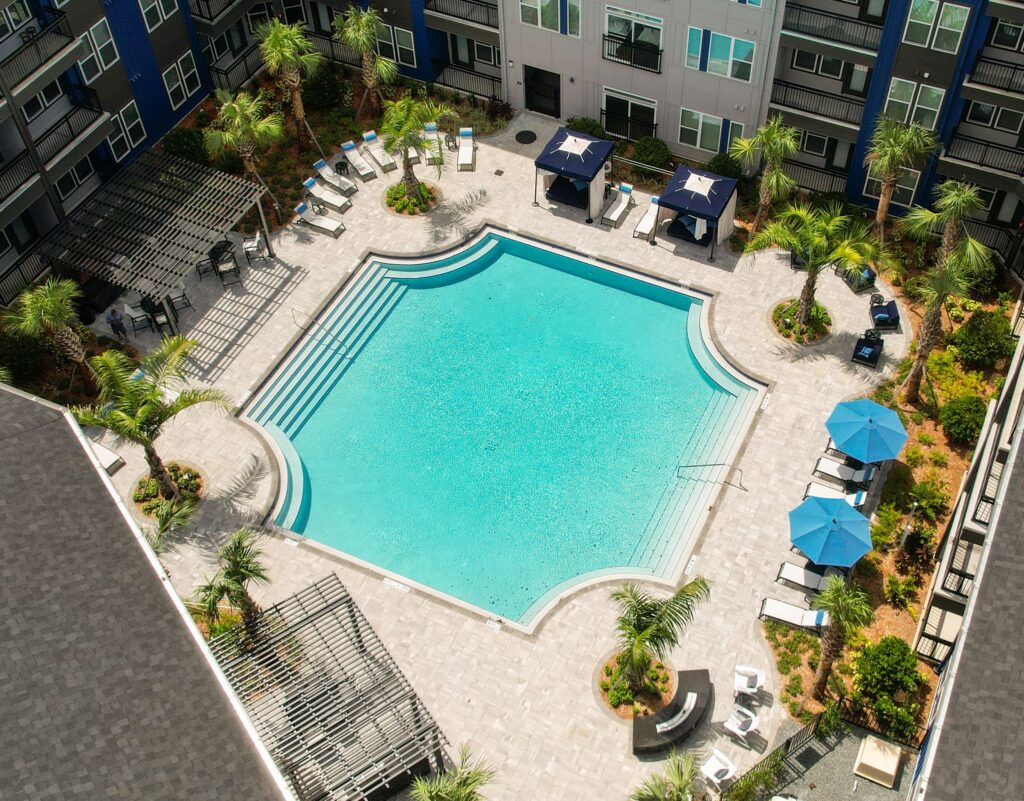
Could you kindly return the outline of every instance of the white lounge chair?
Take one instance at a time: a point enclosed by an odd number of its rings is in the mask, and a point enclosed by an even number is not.
[[[314,214],[307,204],[303,202],[298,205],[294,209],[299,218],[299,221],[313,228],[328,234],[336,238],[345,230],[344,224],[340,221],[325,215],[320,215]]]
[[[656,225],[659,209],[658,203],[659,197],[654,195],[651,200],[645,213],[635,228],[633,234],[634,238],[641,238],[650,240]]]
[[[765,598],[762,602],[759,618],[778,621],[797,627],[815,630],[819,630],[828,624],[829,616],[827,612],[820,610],[810,610],[796,605],[770,598]]]
[[[89,442],[97,459],[100,463],[104,470],[109,475],[113,475],[126,463],[120,455],[99,443],[90,439]]]
[[[748,735],[757,731],[759,723],[759,716],[752,711],[738,704],[734,706],[729,718],[724,723],[724,728],[745,741]]]
[[[827,457],[820,457],[814,468],[814,474],[832,478],[845,483],[860,484],[865,484],[871,481],[875,474],[875,468],[870,466],[858,469],[837,462]]]
[[[352,204],[349,199],[333,189],[325,186],[317,182],[315,178],[310,177],[302,184],[309,196],[330,209],[341,213],[350,208]]]
[[[733,778],[736,773],[736,767],[727,757],[718,750],[714,749],[710,758],[701,766],[700,771],[703,777],[712,783],[718,788],[721,789],[723,783]]]
[[[813,481],[808,483],[804,494],[804,498],[813,497],[844,499],[853,507],[859,509],[864,505],[867,497],[867,492],[860,490],[850,493],[848,493],[843,490],[817,482]]]
[[[392,156],[384,150],[383,146],[376,132],[372,130],[362,134],[365,149],[380,168],[382,172],[386,173],[397,168],[397,164]]]
[[[332,187],[346,196],[354,194],[358,189],[355,183],[350,180],[346,177],[338,173],[329,166],[322,158],[313,164],[313,168],[321,180],[327,186]]]
[[[810,563],[799,565],[785,561],[780,566],[776,580],[785,582],[816,592],[822,589],[825,585],[828,577],[838,573],[822,569],[817,569]]]
[[[628,215],[628,210],[636,203],[632,196],[632,186],[622,182],[616,190],[616,196],[604,213],[602,220],[602,224],[608,225],[617,228],[625,219]]]
[[[366,181],[377,177],[377,173],[361,154],[352,139],[342,144],[342,149],[344,157],[362,180]]]
[[[243,252],[249,265],[251,266],[253,259],[267,259],[269,256],[263,237],[262,231],[257,231],[255,237],[243,240]]]
[[[407,150],[409,161],[413,165],[420,163],[420,155],[419,150],[415,147],[410,146]]]
[[[424,151],[427,164],[436,165],[443,162],[442,147],[438,127],[436,123],[431,122],[425,124],[423,133],[424,145]]]
[[[751,666],[737,665],[734,672],[734,693],[737,695],[747,695],[754,696],[764,687],[766,680],[766,672]]]
[[[457,166],[457,170],[475,170],[475,156],[476,146],[474,142],[472,128],[464,127],[459,129],[458,145]]]

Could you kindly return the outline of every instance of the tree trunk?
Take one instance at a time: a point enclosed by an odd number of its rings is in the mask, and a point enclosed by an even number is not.
[[[815,298],[816,285],[819,269],[812,268],[808,265],[807,276],[800,295],[797,313],[797,323],[806,326],[810,323],[813,306]]]
[[[951,219],[945,225],[943,231],[942,242],[936,263],[938,268],[942,269],[959,241],[962,227],[961,221],[957,219]]]
[[[840,658],[845,644],[843,636],[837,628],[831,625],[826,628],[822,640],[822,647],[818,667],[814,679],[811,692],[812,697],[819,701],[823,699],[834,662]]]
[[[403,147],[402,157],[403,175],[403,182],[405,186],[406,196],[410,198],[414,197],[418,199],[421,205],[424,205],[424,199],[420,190],[420,184],[414,172],[413,166],[408,154],[408,148]]]
[[[239,154],[243,162],[244,171],[249,179],[258,182],[257,175],[257,170],[255,158],[255,150],[248,148],[239,149]]]
[[[942,307],[945,299],[943,297],[927,310],[920,329],[915,360],[906,381],[905,397],[908,403],[917,403],[920,399],[920,390],[926,367],[928,356],[940,341],[942,333]]]
[[[248,637],[251,643],[255,644],[261,637],[261,632],[263,620],[263,615],[260,607],[251,597],[246,591],[240,601],[242,621]]]
[[[293,117],[295,122],[298,138],[301,143],[308,142],[308,134],[306,128],[304,106],[301,90],[302,82],[301,77],[297,72],[284,77],[290,92]]]
[[[876,232],[880,243],[884,244],[885,238],[885,226],[887,219],[888,210],[898,177],[894,177],[886,176],[882,183],[875,220],[876,226]]]
[[[52,338],[54,342],[67,358],[77,365],[83,376],[83,382],[88,390],[93,390],[95,386],[91,370],[87,362],[87,355],[79,335],[69,326],[65,325],[52,330]]]
[[[374,66],[374,53],[365,51],[362,55],[362,77],[365,91],[370,103],[371,111],[376,113],[379,108],[379,98],[376,91],[376,76]]]
[[[770,209],[772,199],[769,187],[762,174],[759,190],[759,203],[757,212],[751,228],[751,233],[756,233],[766,220]]]
[[[167,470],[162,460],[151,444],[144,446],[146,460],[149,467],[150,477],[156,481],[161,495],[164,499],[176,499],[180,497],[180,490]]]

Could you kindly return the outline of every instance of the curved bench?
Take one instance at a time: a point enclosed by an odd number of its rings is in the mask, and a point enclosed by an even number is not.
[[[635,755],[648,754],[664,750],[688,737],[700,723],[711,705],[714,693],[708,670],[678,671],[676,692],[671,702],[657,714],[633,719],[632,750]]]

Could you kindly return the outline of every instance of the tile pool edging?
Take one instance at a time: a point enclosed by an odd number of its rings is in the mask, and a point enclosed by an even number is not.
[[[710,506],[702,509],[689,527],[690,533],[672,551],[671,568],[658,575],[622,567],[605,568],[568,579],[545,593],[538,601],[551,597],[532,613],[527,623],[505,619],[485,609],[308,537],[267,522],[276,515],[282,502],[281,476],[286,464],[283,454],[260,424],[247,415],[254,402],[310,331],[309,327],[298,329],[279,356],[245,395],[235,415],[253,430],[258,430],[258,437],[277,464],[274,492],[261,514],[265,529],[291,541],[388,580],[401,587],[422,592],[433,600],[500,624],[505,628],[526,636],[533,636],[550,615],[579,591],[629,580],[649,581],[672,589],[682,580],[687,557],[703,542],[710,521],[716,512],[723,481],[715,479]],[[741,422],[742,436],[733,439],[722,465],[728,469],[744,451],[774,383],[739,365],[727,355],[714,331],[710,319],[718,293],[670,277],[662,273],[626,264],[544,237],[523,233],[516,227],[485,219],[475,230],[437,249],[413,255],[366,250],[355,265],[345,272],[336,286],[307,318],[312,321],[318,320],[360,276],[386,260],[409,265],[437,260],[441,256],[467,247],[493,231],[512,239],[557,249],[569,257],[679,294],[693,296],[702,307],[698,317],[703,343],[716,365],[741,383],[749,385],[755,395]]]

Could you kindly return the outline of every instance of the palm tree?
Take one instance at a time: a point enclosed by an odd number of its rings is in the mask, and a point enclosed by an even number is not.
[[[924,240],[933,235],[941,235],[941,244],[936,260],[937,266],[943,266],[953,253],[958,251],[958,258],[967,270],[975,271],[987,266],[991,259],[991,250],[968,234],[965,221],[984,207],[976,186],[963,182],[949,179],[936,186],[934,210],[919,206],[912,207],[900,222],[901,229],[914,239]]]
[[[425,777],[419,776],[414,779],[410,795],[414,801],[483,801],[480,788],[492,780],[495,774],[493,770],[485,765],[481,760],[472,760],[468,746],[463,746],[460,751],[459,760],[452,770]]]
[[[677,645],[683,631],[693,619],[697,606],[710,596],[710,582],[702,577],[697,577],[680,588],[667,599],[656,599],[633,583],[626,583],[612,593],[611,597],[619,606],[620,614],[617,620],[618,639],[621,649],[618,655],[619,664],[633,692],[641,692],[647,681],[647,673],[655,657],[663,660],[671,648]]]
[[[137,365],[122,352],[111,349],[92,358],[90,364],[99,386],[100,392],[97,404],[89,407],[74,407],[72,412],[80,424],[97,426],[111,431],[119,437],[143,448],[150,473],[165,499],[178,499],[181,493],[155,449],[154,442],[167,422],[186,409],[208,403],[226,407],[228,403],[225,394],[213,388],[186,388],[172,398],[168,397],[169,384],[185,379],[185,364],[189,353],[198,344],[179,336],[167,337]]]
[[[220,617],[219,603],[225,600],[241,612],[242,621],[251,641],[258,639],[262,610],[248,592],[248,583],[267,584],[269,580],[266,570],[260,560],[264,552],[255,544],[253,532],[243,528],[234,532],[219,552],[219,569],[212,578],[208,578],[196,591],[196,600],[202,608],[205,619],[210,623],[216,622]]]
[[[758,129],[753,137],[735,139],[730,146],[730,155],[738,160],[747,168],[754,168],[760,160],[764,160],[759,188],[759,206],[750,231],[756,232],[766,220],[772,203],[786,196],[795,188],[796,184],[785,172],[783,160],[797,152],[799,145],[799,134],[796,129],[785,125],[780,116],[776,116]]]
[[[938,149],[938,141],[934,133],[914,121],[908,125],[883,114],[879,119],[871,138],[865,162],[869,176],[879,181],[881,186],[875,220],[876,233],[880,241],[884,242],[885,227],[890,203],[898,181],[905,170],[919,168],[924,161]]]
[[[423,134],[426,123],[454,116],[454,111],[446,104],[436,104],[429,100],[419,100],[408,94],[395,101],[385,101],[381,130],[382,144],[387,151],[401,153],[403,176],[407,197],[418,197],[422,201],[419,182],[414,172],[412,163],[409,157],[409,148],[424,149],[429,146]],[[442,161],[438,160],[436,167],[440,178]]]
[[[948,299],[965,296],[969,289],[970,270],[955,250],[951,257],[945,260],[944,264],[933,267],[925,276],[925,281],[917,291],[926,308],[918,333],[916,350],[913,364],[905,382],[905,399],[911,403],[917,403],[920,398],[920,389],[925,373],[929,354],[941,343],[943,336],[942,311]]]
[[[670,753],[666,762],[664,773],[650,776],[630,794],[633,801],[691,801],[694,785],[699,774],[699,769],[692,751],[681,756],[674,748]]]
[[[747,248],[756,250],[771,246],[791,250],[806,266],[807,276],[799,298],[796,322],[806,326],[811,320],[818,276],[827,265],[834,265],[841,270],[857,274],[870,263],[882,264],[888,261],[887,252],[873,235],[867,222],[860,218],[846,214],[839,205],[815,207],[802,203],[791,203],[750,240]]]
[[[60,351],[81,370],[86,382],[92,382],[87,366],[85,349],[79,336],[73,327],[79,321],[75,301],[81,297],[81,290],[77,283],[69,279],[50,278],[43,284],[24,291],[20,294],[12,310],[8,312],[3,321],[6,328],[12,333],[35,338],[48,337]]]
[[[204,142],[210,154],[216,157],[225,152],[235,152],[241,157],[247,176],[262,182],[256,169],[258,152],[281,140],[283,136],[283,120],[280,112],[266,113],[266,95],[260,90],[255,96],[247,92],[239,92],[236,96],[224,90],[217,90],[216,97],[220,104],[216,120],[204,132]]]
[[[369,97],[372,111],[376,112],[380,107],[380,87],[394,81],[398,73],[398,68],[395,62],[376,53],[378,34],[383,23],[381,18],[374,8],[362,9],[354,5],[334,19],[335,38],[343,44],[360,54],[364,94],[357,112],[361,111],[363,103]]]
[[[873,615],[868,594],[858,586],[849,584],[840,576],[831,576],[812,603],[813,608],[827,612],[830,620],[821,637],[821,654],[811,693],[815,699],[822,699],[835,661],[840,658],[848,638],[856,629],[869,623]]]
[[[292,110],[300,140],[306,138],[306,121],[302,96],[302,88],[304,80],[315,75],[322,63],[323,57],[306,37],[301,23],[289,25],[277,19],[272,19],[257,30],[257,35],[260,41],[262,54],[269,73],[274,76],[279,77],[290,93]]]
[[[145,532],[147,540],[157,555],[161,554],[166,547],[168,537],[178,528],[188,525],[197,505],[193,499],[165,499],[160,501],[155,514],[156,526]]]

